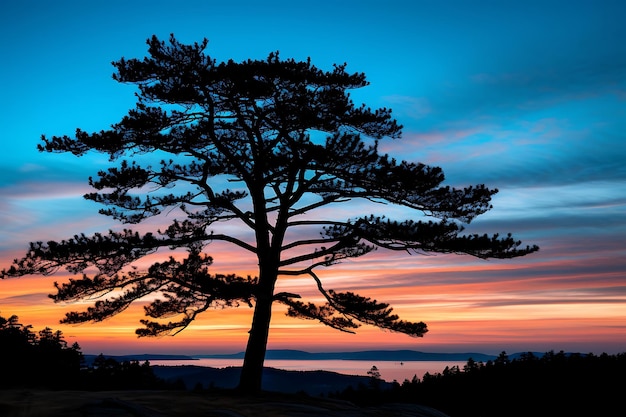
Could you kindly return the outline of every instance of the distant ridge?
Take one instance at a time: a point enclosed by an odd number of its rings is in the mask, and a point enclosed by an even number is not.
[[[401,361],[467,361],[470,357],[475,361],[483,361],[494,360],[498,356],[486,354],[470,352],[466,353],[432,353],[408,350],[375,350],[351,352],[326,352],[314,353],[298,350],[268,350],[266,354],[266,359],[283,360],[360,360]],[[206,354],[190,355],[191,357],[196,358],[227,359],[243,359],[244,351],[232,354]]]
[[[267,350],[265,359],[274,360],[350,360],[373,361],[393,361],[397,362],[420,361],[439,361],[464,362],[471,358],[477,362],[484,362],[497,359],[496,355],[473,352],[455,353],[447,353],[425,352],[409,350],[374,350],[350,352],[321,352],[315,353],[298,350],[282,349],[284,350]],[[108,358],[112,358],[120,362],[129,361],[179,360],[216,359],[244,359],[244,352],[228,354],[195,354],[191,355],[157,354],[103,355]],[[534,352],[508,354],[509,359],[514,359],[523,354],[532,353],[538,357],[542,357],[544,353]],[[91,364],[98,355],[84,354],[87,364]]]
[[[110,355],[102,354],[106,358],[111,358],[119,362],[130,361],[136,361],[143,362],[153,360],[196,360],[197,358],[192,356],[184,355],[160,354],[141,354],[119,355]],[[84,356],[85,362],[89,365],[93,363],[93,361],[100,355],[90,354],[86,354],[82,356]]]

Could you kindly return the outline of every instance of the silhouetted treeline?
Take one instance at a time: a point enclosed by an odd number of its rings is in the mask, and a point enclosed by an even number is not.
[[[98,356],[91,365],[86,366],[79,346],[76,342],[69,347],[61,332],[46,328],[36,333],[32,331],[32,326],[21,324],[17,316],[13,315],[7,319],[0,315],[0,388],[78,389],[83,390],[148,389],[178,388],[157,378],[148,362],[141,364],[137,361],[129,361],[119,362],[111,358],[106,358],[102,355]]]
[[[522,354],[519,358],[511,359],[503,352],[496,360],[483,363],[469,360],[462,370],[458,367],[445,368],[442,373],[424,375],[421,381],[415,376],[412,381],[406,380],[401,384],[395,383],[390,390],[377,390],[363,386],[358,389],[349,389],[332,396],[361,404],[368,404],[388,402],[408,402],[430,406],[454,417],[470,417],[563,416],[624,415],[623,395],[626,390],[626,353],[616,355],[572,354],[548,352],[541,357],[531,353]]]
[[[78,344],[68,346],[61,332],[46,328],[36,333],[32,331],[32,326],[20,324],[18,317],[14,315],[7,319],[0,316],[0,375],[0,387],[6,388],[11,387],[54,387],[65,388],[73,386],[78,379],[82,361],[82,356]]]

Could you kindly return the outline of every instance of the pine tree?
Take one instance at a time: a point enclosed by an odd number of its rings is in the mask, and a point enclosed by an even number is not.
[[[353,104],[347,91],[368,85],[364,73],[347,73],[345,63],[323,72],[309,61],[282,60],[276,52],[264,60],[217,62],[205,53],[208,41],[185,46],[172,36],[167,43],[154,37],[148,40],[149,56],[144,59],[121,59],[113,64],[118,69],[113,79],[138,86],[136,107],[110,129],[92,134],[78,129],[73,137],[42,137],[41,152],[69,152],[77,156],[93,152],[107,154],[116,164],[88,181],[95,190],[84,197],[105,206],[99,212],[127,224],[139,224],[166,213],[175,218],[164,229],[142,234],[129,228],[90,236],[80,234],[59,242],[32,242],[26,255],[1,273],[3,277],[30,274],[50,274],[62,267],[81,276],[56,285],[55,302],[102,297],[85,311],[68,313],[63,322],[74,323],[103,320],[126,309],[132,302],[154,292],[162,296],[145,308],[144,327],[136,331],[140,337],[175,333],[187,327],[198,315],[213,307],[252,306],[254,311],[239,388],[250,392],[259,391],[273,303],[286,304],[289,316],[316,320],[341,331],[352,332],[363,323],[420,338],[427,330],[426,323],[401,321],[388,304],[350,292],[341,292],[326,288],[316,270],[381,249],[396,251],[467,254],[481,258],[511,258],[537,251],[537,246],[525,247],[511,236],[463,234],[463,225],[491,208],[490,199],[498,191],[481,185],[458,189],[443,185],[444,177],[441,168],[395,159],[378,151],[379,140],[400,140],[401,128],[386,108],[374,110]],[[212,259],[206,252],[210,244],[219,241],[235,245],[258,260],[258,277],[210,274]],[[414,219],[396,220],[358,212],[351,218],[326,218],[321,209],[349,204],[353,200],[402,206],[416,212]],[[278,278],[287,276],[308,276],[326,300],[322,305],[302,301],[299,294],[274,291]],[[171,249],[174,254],[142,271],[133,267],[136,262],[160,249]],[[221,222],[235,223],[252,235],[219,232]],[[146,155],[161,161],[150,164]],[[157,320],[177,316],[175,321]]]

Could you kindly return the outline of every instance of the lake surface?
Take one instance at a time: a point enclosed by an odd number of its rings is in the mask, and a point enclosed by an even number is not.
[[[420,380],[426,372],[433,374],[442,372],[446,366],[451,367],[456,365],[462,369],[467,361],[409,361],[401,362],[376,360],[372,361],[348,360],[278,360],[266,359],[265,366],[279,369],[297,371],[311,371],[320,370],[336,372],[342,374],[367,376],[367,372],[374,366],[377,367],[383,379],[390,382],[395,380],[401,383],[406,379],[411,380],[415,374]],[[169,366],[177,366],[190,365],[216,368],[237,367],[242,366],[244,359],[217,359],[201,358],[194,360],[150,360],[150,365]]]

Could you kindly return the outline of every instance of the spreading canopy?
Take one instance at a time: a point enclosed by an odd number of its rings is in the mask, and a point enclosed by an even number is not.
[[[381,248],[397,251],[467,254],[481,258],[514,258],[537,250],[537,246],[525,247],[511,236],[464,234],[463,225],[491,208],[491,197],[498,191],[479,185],[459,189],[446,186],[441,168],[395,159],[378,151],[378,141],[400,139],[401,129],[386,108],[374,110],[353,103],[347,91],[368,85],[363,73],[348,74],[345,65],[335,65],[331,71],[321,71],[308,61],[283,60],[274,52],[265,60],[217,62],[205,54],[206,42],[183,45],[172,36],[168,42],[150,38],[148,58],[114,61],[116,81],[137,85],[137,105],[118,123],[103,132],[89,133],[78,129],[74,136],[42,137],[41,152],[69,152],[79,157],[93,151],[108,155],[113,165],[88,181],[95,191],[84,196],[105,206],[99,212],[131,226],[155,217],[170,224],[152,232],[140,233],[129,228],[88,236],[81,234],[59,242],[32,242],[26,255],[1,273],[3,277],[30,274],[52,274],[61,267],[78,276],[56,286],[55,302],[99,298],[87,311],[68,313],[64,322],[99,321],[123,311],[134,301],[152,293],[160,295],[144,309],[148,318],[137,332],[141,337],[178,332],[208,308],[279,302],[288,306],[288,316],[312,319],[349,333],[363,323],[420,337],[427,331],[426,324],[401,321],[388,304],[352,293],[326,289],[316,270]],[[217,241],[233,244],[259,260],[258,277],[212,274],[208,246]],[[396,220],[365,213],[346,219],[327,218],[328,208],[363,201],[401,206],[415,211],[414,219]],[[273,291],[279,276],[307,275],[326,300],[322,305],[301,301],[300,294]],[[168,249],[172,256],[143,269],[135,266],[144,256]],[[250,233],[220,232],[219,222],[232,222]]]

